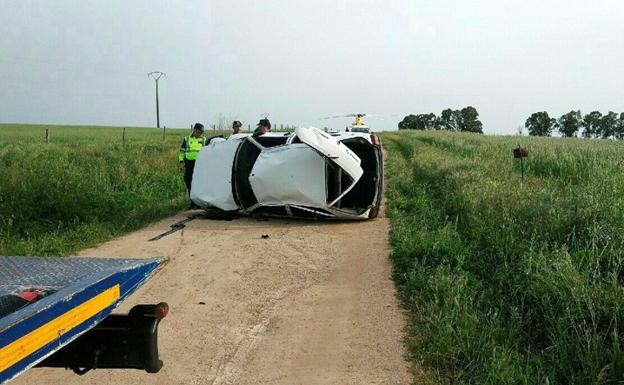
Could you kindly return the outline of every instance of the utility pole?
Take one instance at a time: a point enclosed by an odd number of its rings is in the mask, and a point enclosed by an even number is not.
[[[156,110],[157,128],[160,128],[159,113],[159,108],[158,87],[158,83],[160,78],[166,76],[166,74],[162,72],[158,71],[154,71],[147,74],[147,75],[155,80],[156,92]]]

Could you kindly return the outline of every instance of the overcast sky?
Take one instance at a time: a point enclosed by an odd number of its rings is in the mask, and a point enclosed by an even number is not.
[[[375,128],[393,129],[404,114],[433,112],[470,105],[477,107],[486,133],[513,133],[532,112],[545,110],[556,116],[573,109],[624,112],[624,1],[483,0],[479,1],[336,1],[292,0],[258,1],[62,1],[0,0],[0,122],[155,126],[154,82],[145,74],[156,69],[168,74],[160,83],[161,125],[186,127],[192,122],[214,123],[219,115],[255,124],[260,113],[268,112],[273,123],[343,127],[347,120],[321,120],[317,118],[337,113],[364,112],[390,116],[386,120],[372,119],[367,122]]]

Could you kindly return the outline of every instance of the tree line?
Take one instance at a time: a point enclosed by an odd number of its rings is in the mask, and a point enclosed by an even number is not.
[[[532,114],[525,122],[525,126],[531,136],[551,136],[553,132],[558,132],[564,137],[577,137],[580,132],[583,138],[600,138],[607,139],[612,138],[620,140],[624,140],[624,112],[619,114],[615,112],[611,111],[603,115],[600,111],[593,111],[583,116],[580,110],[574,110],[562,115],[559,119],[551,118],[547,112],[537,112]]]
[[[442,111],[439,117],[433,113],[421,114],[412,114],[405,116],[398,126],[399,130],[409,129],[420,130],[442,130],[468,132],[483,133],[482,129],[483,125],[478,118],[479,114],[475,108],[470,105],[459,110],[455,110],[448,108]]]

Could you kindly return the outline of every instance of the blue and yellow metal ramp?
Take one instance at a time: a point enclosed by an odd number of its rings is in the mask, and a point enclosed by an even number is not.
[[[167,258],[131,259],[72,258],[40,257],[14,257],[0,256],[0,384],[6,382],[55,353],[106,318],[124,300],[152,275],[165,262]]]

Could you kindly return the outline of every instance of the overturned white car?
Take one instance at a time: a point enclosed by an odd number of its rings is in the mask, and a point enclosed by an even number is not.
[[[201,150],[195,165],[191,191],[191,200],[204,209],[219,209],[225,211],[271,216],[304,218],[361,220],[377,217],[382,193],[383,162],[380,141],[376,134],[346,132],[333,134],[311,127],[298,129],[293,133],[269,133],[255,137],[248,134],[235,134],[226,139],[216,138]]]

